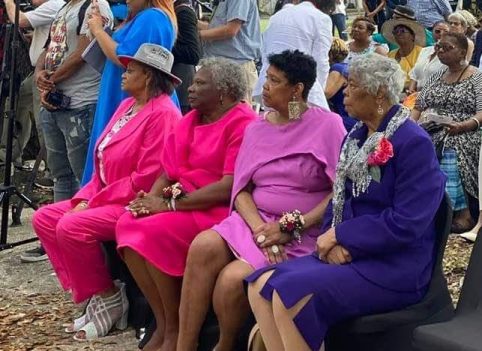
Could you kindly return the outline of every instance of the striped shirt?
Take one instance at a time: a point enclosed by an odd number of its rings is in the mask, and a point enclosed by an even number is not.
[[[432,28],[434,24],[438,21],[444,20],[446,17],[452,13],[452,9],[448,0],[408,0],[406,5],[410,7],[414,10],[417,21],[421,24],[426,28]]]

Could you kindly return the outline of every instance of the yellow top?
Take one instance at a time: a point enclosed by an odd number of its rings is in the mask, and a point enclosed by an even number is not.
[[[423,48],[420,46],[415,45],[414,48],[408,56],[403,57],[402,56],[398,62],[402,69],[405,73],[406,75],[405,86],[408,86],[410,79],[409,74],[411,70],[412,70],[416,63],[420,53]],[[396,50],[393,50],[388,53],[388,57],[391,58],[395,59],[399,49],[394,49]]]

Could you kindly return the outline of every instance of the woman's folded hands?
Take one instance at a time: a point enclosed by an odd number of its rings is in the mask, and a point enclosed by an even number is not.
[[[167,211],[169,210],[165,201],[159,196],[141,191],[139,191],[135,199],[130,202],[126,209],[130,211],[134,217],[145,216]]]
[[[350,253],[343,246],[339,245],[336,239],[336,233],[335,228],[331,228],[317,238],[317,250],[319,259],[324,262],[331,264],[338,264],[338,265],[350,263],[352,260]]]
[[[261,249],[265,255],[268,261],[272,264],[280,263],[288,259],[284,247],[284,245],[292,241],[293,237],[288,234],[281,231],[279,222],[274,222],[264,223],[256,228],[253,233],[253,238],[255,242]]]

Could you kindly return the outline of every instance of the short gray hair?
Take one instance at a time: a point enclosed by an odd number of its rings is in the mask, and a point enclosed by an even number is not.
[[[459,12],[455,12],[451,14],[446,18],[450,21],[450,19],[455,19],[460,21],[463,27],[468,28],[468,24],[466,18]]]
[[[206,69],[211,73],[214,84],[217,90],[223,94],[230,96],[236,100],[241,100],[247,95],[247,79],[244,71],[240,65],[229,59],[218,57],[210,57],[200,61],[200,67]]]
[[[390,103],[394,104],[400,102],[400,96],[404,88],[405,74],[395,60],[375,53],[371,53],[355,58],[350,64],[349,74],[355,78],[357,83],[369,94],[373,96],[377,95],[380,88],[386,89],[386,96]]]

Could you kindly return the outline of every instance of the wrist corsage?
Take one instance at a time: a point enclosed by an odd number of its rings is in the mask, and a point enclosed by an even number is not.
[[[305,221],[303,216],[299,210],[295,210],[290,212],[284,212],[282,216],[279,220],[279,225],[281,231],[288,234],[294,238],[299,243],[301,243],[301,233],[304,229]]]
[[[389,140],[385,137],[380,139],[380,140],[374,151],[368,155],[367,162],[369,167],[369,171],[371,176],[376,182],[380,182],[381,176],[381,172],[380,167],[386,164],[394,155],[393,146]]]
[[[166,203],[170,211],[176,211],[175,201],[181,198],[186,196],[186,194],[183,188],[181,183],[178,182],[168,187],[163,188],[162,193],[162,197]]]

